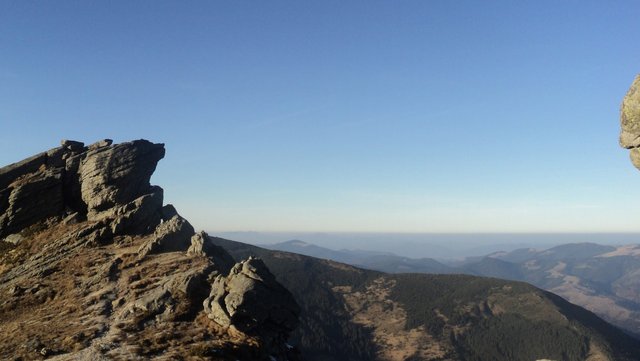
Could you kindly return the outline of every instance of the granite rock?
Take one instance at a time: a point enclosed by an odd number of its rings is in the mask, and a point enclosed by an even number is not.
[[[148,359],[148,355],[163,355],[164,359],[182,359],[187,355],[224,353],[227,359],[295,359],[285,342],[297,322],[298,308],[291,295],[278,283],[261,261],[252,259],[237,264],[224,249],[213,244],[207,233],[199,232],[170,205],[163,205],[163,188],[150,185],[149,180],[164,152],[164,146],[143,140],[114,144],[108,139],[86,146],[80,142],[63,140],[60,146],[0,169],[0,298],[0,359],[31,359],[44,357],[63,360],[92,359]]]
[[[186,252],[189,255],[205,257],[211,260],[217,267],[217,268],[222,275],[227,275],[234,265],[235,261],[223,248],[216,245],[210,240],[206,232],[201,231],[191,237],[191,244]]]
[[[273,345],[281,344],[285,342],[289,335],[298,325],[299,307],[290,292],[277,282],[261,259],[251,258],[234,265],[228,276],[218,275],[213,282],[210,295],[204,302],[204,307],[208,317],[222,326],[233,327],[243,332],[264,337]]]
[[[109,146],[109,141],[99,147],[89,147],[89,151],[81,162],[78,170],[82,199],[87,206],[88,218],[96,217],[100,212],[108,209],[118,204],[125,204],[149,192],[150,188],[149,180],[155,170],[157,162],[164,157],[165,152],[163,144],[154,144],[144,139],[130,142]]]
[[[620,145],[624,148],[630,149],[630,157],[633,164],[636,168],[640,169],[640,152],[638,149],[640,146],[640,74],[634,80],[624,98],[621,107],[620,116],[621,130],[619,140]]]

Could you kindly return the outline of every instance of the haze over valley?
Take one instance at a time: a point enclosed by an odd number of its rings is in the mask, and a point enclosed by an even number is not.
[[[421,234],[401,233],[364,233],[352,232],[348,233],[332,232],[218,232],[210,229],[210,234],[247,243],[266,246],[291,240],[299,240],[316,245],[337,250],[345,249],[350,250],[363,250],[381,252],[389,252],[408,257],[427,257],[448,260],[487,254],[498,251],[510,251],[521,248],[533,248],[542,249],[568,243],[583,243],[587,242],[611,245],[619,245],[640,243],[640,233],[535,233],[529,234],[515,233],[425,233]]]

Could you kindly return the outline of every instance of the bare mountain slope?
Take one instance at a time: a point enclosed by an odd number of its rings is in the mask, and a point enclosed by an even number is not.
[[[195,233],[193,227],[170,205],[163,206],[162,188],[148,184],[157,162],[164,156],[164,146],[142,140],[114,145],[106,140],[86,147],[80,142],[63,141],[62,146],[0,169],[0,359],[31,360],[45,358],[55,360],[135,360],[139,359],[176,360],[296,359],[296,354],[286,344],[288,335],[297,325],[298,307],[289,292],[278,283],[260,260],[250,259],[236,264],[228,253],[212,243],[205,233]]]

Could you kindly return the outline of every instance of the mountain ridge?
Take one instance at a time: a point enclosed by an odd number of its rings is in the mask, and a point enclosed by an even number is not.
[[[301,307],[301,326],[293,333],[292,340],[312,360],[482,360],[526,360],[537,359],[572,360],[635,360],[640,351],[640,343],[589,312],[569,303],[562,298],[524,283],[463,275],[386,274],[335,262],[286,252],[270,250],[215,237],[213,242],[229,251],[234,257],[258,256],[262,258],[279,280],[291,291]],[[353,343],[341,344],[343,339],[351,339]]]
[[[86,146],[82,142],[63,140],[61,146],[0,169],[0,325],[0,358],[20,360],[50,359],[59,360],[163,359],[218,360],[254,359],[259,360],[298,360],[297,351],[287,346],[288,335],[297,325],[299,308],[289,292],[277,282],[261,260],[250,257],[237,263],[225,250],[213,244],[206,233],[198,232],[170,205],[163,205],[163,189],[148,183],[158,161],[164,157],[164,145],[143,140],[114,144],[108,139]]]
[[[601,245],[591,242],[581,242],[561,245],[539,250],[530,248],[518,249],[508,252],[495,252],[484,256],[470,257],[461,262],[456,262],[452,265],[440,264],[442,268],[432,266],[430,259],[410,259],[398,256],[381,259],[370,257],[365,259],[351,258],[344,255],[340,258],[326,258],[363,268],[392,273],[405,273],[466,274],[527,282],[560,295],[579,305],[587,308],[636,337],[640,337],[640,288],[633,280],[636,274],[640,274],[640,245],[625,245],[621,246]],[[306,245],[305,250],[310,252],[303,253],[294,247],[284,247],[285,243],[273,245],[266,245],[266,248],[287,251],[317,257],[331,255],[328,249],[319,254],[311,252],[321,247]],[[626,271],[615,271],[619,264],[624,264]],[[616,292],[609,289],[606,285],[614,285]],[[402,268],[408,264],[413,264],[418,266]],[[604,275],[612,275],[605,279],[601,279]],[[615,278],[611,272],[618,272]]]

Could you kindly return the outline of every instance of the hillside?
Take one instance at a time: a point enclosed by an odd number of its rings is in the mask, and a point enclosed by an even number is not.
[[[300,326],[292,335],[292,340],[309,360],[533,360],[541,359],[564,360],[636,360],[635,355],[640,355],[640,343],[591,313],[567,302],[559,297],[524,283],[461,275],[389,274],[361,269],[339,263],[286,252],[269,250],[219,238],[212,238],[214,243],[224,248],[236,258],[259,256],[283,285],[291,291],[301,308]]]
[[[491,255],[480,260],[466,264],[463,270],[474,270],[477,275],[493,276],[492,271],[478,266],[490,262],[498,262],[509,265],[513,270],[510,275],[505,273],[502,277],[525,281],[550,291],[597,314],[606,320],[636,335],[640,335],[640,282],[638,276],[640,272],[640,245],[609,246],[586,243],[564,245],[544,250],[519,250]]]
[[[260,260],[248,259],[238,263],[223,249],[214,245],[204,232],[196,233],[187,220],[181,217],[172,205],[163,205],[163,189],[148,183],[158,161],[164,157],[164,145],[141,140],[113,145],[109,139],[87,146],[75,141],[63,141],[61,146],[0,169],[0,360],[238,360],[298,359],[295,351],[286,346],[288,335],[297,325],[298,306],[288,291],[279,284]]]
[[[368,256],[359,258],[349,257],[348,251],[336,251],[307,244],[303,247],[285,247],[292,252],[316,256],[337,261],[336,254],[340,255],[344,262],[362,268],[393,273],[466,274],[527,282],[559,295],[568,300],[595,313],[607,321],[636,336],[640,336],[640,273],[640,245],[613,246],[590,243],[575,243],[562,245],[542,250],[527,248],[519,249],[509,252],[495,252],[486,256],[470,257],[454,266],[448,266],[428,258],[415,259],[393,255]],[[281,243],[277,247],[284,248]],[[315,252],[318,248],[323,252]]]
[[[424,258],[416,259],[400,256],[387,252],[378,252],[359,250],[334,250],[304,242],[299,240],[294,240],[285,242],[261,245],[264,248],[300,254],[322,259],[326,259],[357,266],[362,268],[380,271],[390,273],[454,273],[455,270],[431,258]]]

